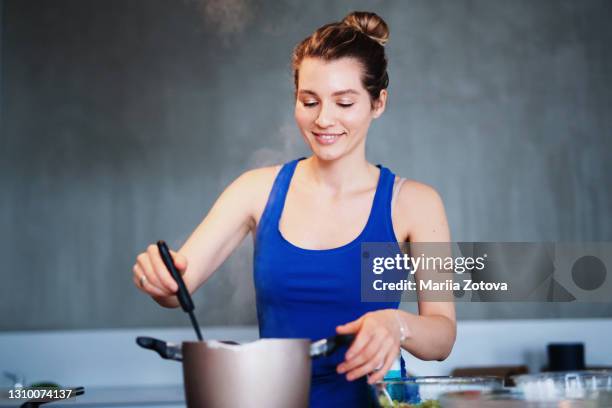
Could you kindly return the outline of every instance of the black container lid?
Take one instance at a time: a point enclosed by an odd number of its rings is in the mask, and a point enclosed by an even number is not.
[[[584,344],[583,343],[552,343],[547,345],[548,357],[548,371],[562,371],[585,370]]]

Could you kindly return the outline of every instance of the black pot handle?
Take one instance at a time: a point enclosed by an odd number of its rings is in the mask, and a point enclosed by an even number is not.
[[[162,358],[172,360],[178,361],[182,361],[182,351],[180,346],[175,344],[149,337],[144,337],[140,336],[136,338],[136,342],[140,347],[151,350],[156,351]]]
[[[334,336],[316,341],[311,344],[310,349],[310,356],[313,358],[321,357],[330,355],[336,351],[340,347],[345,345],[349,345],[353,342],[355,338],[355,334],[349,334],[343,335],[339,334]]]

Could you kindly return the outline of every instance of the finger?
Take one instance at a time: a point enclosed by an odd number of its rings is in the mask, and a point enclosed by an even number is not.
[[[152,286],[160,290],[166,296],[172,295],[174,293],[169,290],[161,283],[159,278],[157,274],[154,269],[153,265],[151,261],[151,255],[147,253],[141,253],[137,258],[138,265],[139,265],[142,272],[139,276],[145,276],[147,283],[145,286],[145,290]]]
[[[368,344],[368,346],[359,356],[359,360],[356,358],[347,364],[347,380],[351,381],[370,373],[382,365],[387,350],[382,347],[383,343],[382,339],[375,339]]]
[[[154,271],[158,278],[158,282],[166,289],[173,294],[178,290],[178,286],[174,279],[166,267],[159,253],[159,248],[155,245],[149,245],[147,252]]]
[[[172,250],[170,250],[174,263],[177,268],[181,273],[181,274],[186,270],[188,262],[187,263],[187,258],[183,255],[179,253]]]
[[[375,372],[368,377],[368,384],[374,384],[375,382],[383,380],[385,375],[389,370],[393,364],[396,358],[398,353],[392,352],[388,352],[386,358],[382,368],[378,371]]]
[[[378,352],[368,360],[368,362],[357,368],[353,370],[348,372],[347,379],[350,381],[383,369],[386,362],[386,356],[390,355],[391,349],[392,344],[393,346],[393,340],[389,339],[384,339],[378,347]]]
[[[142,287],[140,279],[141,276],[145,276],[141,267],[137,262],[133,267],[133,280],[136,286],[142,291],[146,293],[146,290]]]
[[[361,317],[361,318],[345,324],[344,325],[340,325],[336,327],[336,330],[338,334],[349,334],[358,332],[361,326],[363,321],[363,317]]]
[[[133,267],[133,276],[132,276],[134,284],[139,290],[146,293],[146,291],[141,287],[138,276],[140,274],[139,269],[140,269],[138,265],[136,263]]]
[[[348,359],[338,366],[338,373],[348,372],[367,363],[374,356],[379,352],[380,346],[382,342],[382,338],[372,335],[366,345],[356,354],[352,358]]]
[[[366,326],[368,322],[364,319],[367,314],[358,320],[361,321],[359,330],[355,340],[353,342],[347,351],[345,356],[346,360],[349,360],[359,353],[360,353],[362,348],[369,342],[373,334]]]
[[[143,292],[149,295],[154,295],[166,297],[169,296],[158,288],[152,285],[145,280],[144,286],[142,283],[140,277],[142,276],[146,276],[139,265],[137,263],[134,267],[133,281],[136,287]]]
[[[166,298],[169,296],[163,292],[158,288],[153,286],[148,283],[144,283],[144,287],[140,286],[140,283],[137,282],[136,284],[142,291],[148,295]]]
[[[375,371],[382,364],[380,363],[384,361],[384,357],[385,356],[381,355],[354,369],[348,372],[346,376],[347,380],[351,381],[355,380]]]

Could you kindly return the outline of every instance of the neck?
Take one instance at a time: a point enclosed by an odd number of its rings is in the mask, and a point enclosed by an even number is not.
[[[321,159],[314,155],[304,161],[305,175],[308,181],[316,187],[334,194],[340,194],[349,191],[366,188],[375,183],[378,177],[378,169],[366,161],[365,157],[357,157],[357,155],[348,155],[337,160],[327,161]]]

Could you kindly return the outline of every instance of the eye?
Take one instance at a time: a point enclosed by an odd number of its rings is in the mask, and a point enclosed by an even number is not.
[[[304,101],[302,103],[304,107],[309,108],[315,107],[319,103],[316,101]],[[354,105],[354,103],[338,103],[336,104],[342,108],[348,108]]]

